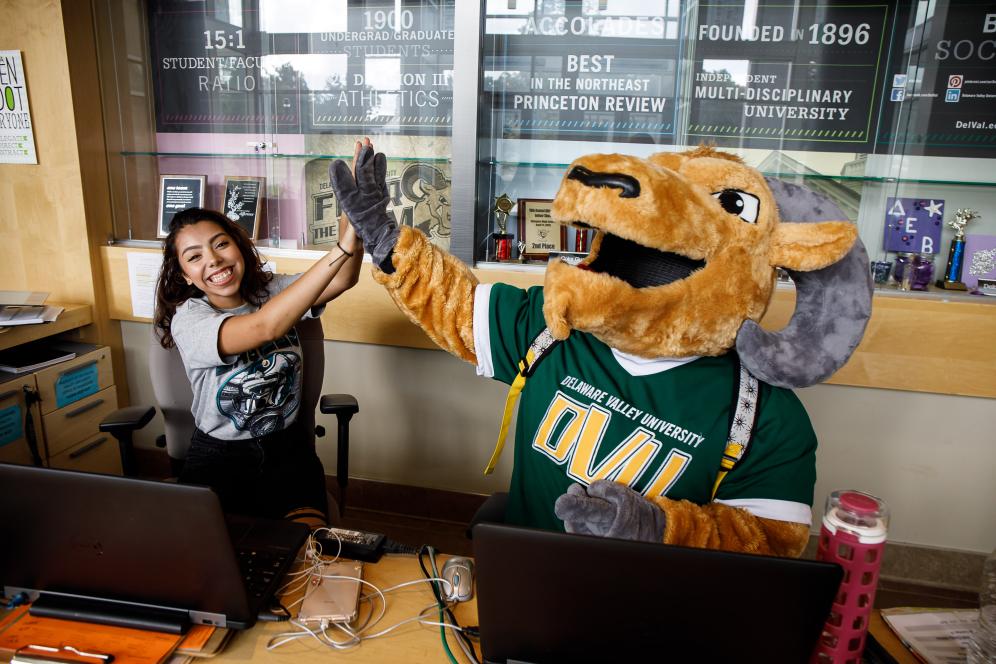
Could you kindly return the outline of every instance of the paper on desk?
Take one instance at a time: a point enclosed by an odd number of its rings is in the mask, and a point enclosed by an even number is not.
[[[162,262],[162,257],[160,253],[137,252],[127,252],[129,282],[133,316],[143,318],[153,318],[155,303],[155,288]]]
[[[929,664],[964,664],[971,633],[978,621],[978,611],[974,609],[936,609],[913,607],[901,607],[881,610],[882,617],[905,645],[917,656]]]
[[[72,646],[82,651],[114,655],[114,664],[158,664],[166,659],[180,641],[183,636],[157,632],[39,617],[28,614],[23,616],[0,635],[0,649],[14,651],[29,644],[52,646]]]
[[[54,321],[64,311],[63,307],[51,305],[35,306],[24,306],[0,305],[0,326],[7,326],[37,324]]]
[[[0,290],[0,305],[21,305],[36,306],[43,305],[49,294],[46,292],[20,291]]]

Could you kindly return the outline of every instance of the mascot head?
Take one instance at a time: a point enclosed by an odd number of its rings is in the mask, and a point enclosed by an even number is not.
[[[596,230],[590,254],[577,266],[555,261],[546,270],[544,315],[551,333],[562,340],[574,329],[590,333],[619,350],[647,358],[719,355],[735,346],[746,368],[759,378],[777,386],[798,387],[825,380],[845,362],[860,339],[870,313],[872,289],[866,254],[854,227],[832,203],[804,188],[765,178],[735,156],[705,147],[682,153],[660,153],[645,159],[615,154],[584,156],[570,165],[554,201],[553,216],[558,222]],[[787,328],[770,334],[756,324],[765,312],[774,287],[777,266],[787,270],[797,285],[797,309]]]

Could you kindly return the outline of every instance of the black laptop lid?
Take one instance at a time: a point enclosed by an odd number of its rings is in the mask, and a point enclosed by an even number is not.
[[[813,561],[770,557],[558,533],[485,523],[475,526],[473,536],[482,653],[487,662],[525,662],[722,661],[807,662],[843,575],[839,565]]]
[[[187,612],[193,622],[245,627],[256,621],[250,613],[244,585],[220,505],[215,494],[207,488],[68,471],[0,464],[0,583],[9,591],[39,591]]]

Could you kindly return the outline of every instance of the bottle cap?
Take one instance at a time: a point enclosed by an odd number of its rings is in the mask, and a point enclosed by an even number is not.
[[[847,491],[840,494],[840,506],[845,509],[860,515],[876,515],[879,510],[879,502],[870,496],[854,491]]]
[[[884,501],[869,494],[855,490],[839,490],[831,492],[827,498],[823,524],[833,533],[840,529],[850,533],[863,543],[885,542],[889,517],[889,511]]]

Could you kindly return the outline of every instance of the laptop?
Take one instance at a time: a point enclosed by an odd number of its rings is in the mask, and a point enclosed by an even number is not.
[[[834,563],[743,554],[534,530],[484,522],[473,527],[481,653],[487,663],[702,661],[808,662],[839,586],[843,569]]]
[[[216,495],[206,487],[0,463],[0,582],[7,597],[25,591],[32,601],[31,614],[181,633],[192,623],[239,629],[249,628],[272,599],[310,530],[302,524],[275,520],[258,520],[224,515]]]

